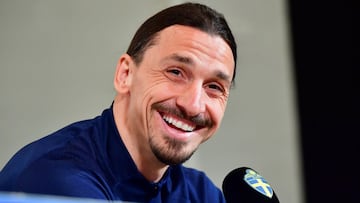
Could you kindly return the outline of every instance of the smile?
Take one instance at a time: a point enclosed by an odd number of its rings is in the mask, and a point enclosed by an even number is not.
[[[192,132],[196,127],[196,125],[193,125],[185,123],[184,122],[172,117],[168,116],[169,115],[165,115],[164,114],[163,119],[165,122],[174,126],[177,128],[187,132]]]

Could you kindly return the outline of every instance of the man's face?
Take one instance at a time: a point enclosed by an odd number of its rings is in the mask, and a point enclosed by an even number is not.
[[[161,31],[155,40],[155,44],[146,50],[142,61],[138,66],[132,63],[131,73],[132,77],[129,87],[129,95],[130,99],[128,113],[128,122],[131,133],[143,140],[141,147],[150,148],[158,160],[166,164],[178,164],[188,160],[200,144],[212,136],[219,127],[225,110],[234,69],[234,62],[231,48],[218,36],[212,36],[206,33],[187,26],[173,25]]]

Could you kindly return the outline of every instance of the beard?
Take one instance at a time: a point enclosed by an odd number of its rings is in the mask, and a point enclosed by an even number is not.
[[[158,135],[154,134],[156,131],[154,127],[150,123],[149,128],[150,133],[148,142],[153,153],[159,161],[167,165],[174,165],[181,164],[185,162],[190,159],[199,146],[191,147],[192,143],[185,142],[171,137],[166,135]],[[166,112],[175,115],[180,118],[186,119],[191,121],[198,126],[211,128],[213,125],[211,119],[203,115],[199,115],[190,117],[182,110],[167,104],[163,103],[156,103],[152,105],[153,112]],[[149,116],[152,117],[153,115]]]
[[[168,137],[164,137],[162,138],[166,141],[164,145],[158,144],[153,136],[150,136],[149,141],[150,147],[153,153],[159,161],[167,165],[174,165],[181,164],[189,160],[196,150],[197,148],[191,151],[186,151],[184,150],[186,145],[186,143]]]

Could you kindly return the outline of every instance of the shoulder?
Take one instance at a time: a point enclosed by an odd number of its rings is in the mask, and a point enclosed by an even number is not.
[[[180,170],[181,170],[188,189],[189,195],[197,202],[225,202],[223,194],[221,191],[204,172],[193,168],[190,168],[182,166],[181,165]]]
[[[205,174],[205,172],[195,169],[194,168],[182,167],[182,172],[183,170],[184,177],[189,185],[189,186],[194,187],[197,189],[204,187],[202,188],[204,188],[216,190],[217,188],[210,178]]]
[[[81,121],[69,125],[57,131],[30,143],[25,146],[17,152],[15,154],[9,161],[5,166],[2,173],[9,172],[8,175],[15,176],[28,168],[35,162],[48,159],[59,160],[65,159],[70,160],[70,156],[74,156],[76,155],[75,151],[83,151],[82,155],[86,156],[89,154],[84,152],[85,146],[89,147],[89,144],[87,144],[90,140],[84,138],[87,133],[84,131],[90,131],[84,126],[88,126],[90,121]]]
[[[94,181],[91,174],[94,171],[99,171],[96,161],[99,154],[95,155],[95,151],[98,146],[94,133],[94,120],[84,120],[69,125],[49,135],[27,145],[17,152],[9,161],[0,173],[0,190],[19,191],[33,193],[54,194],[58,192],[64,195],[68,193],[71,196],[73,188],[78,188],[75,190],[81,190],[92,191],[89,187]],[[81,191],[80,193],[88,196],[88,192]]]
[[[99,186],[103,186],[104,182],[100,176],[96,175],[96,172],[83,170],[73,163],[65,160],[44,159],[40,159],[35,161],[18,176],[15,185],[16,190],[28,193],[33,193],[55,195],[65,196],[82,197],[106,199],[107,197]]]

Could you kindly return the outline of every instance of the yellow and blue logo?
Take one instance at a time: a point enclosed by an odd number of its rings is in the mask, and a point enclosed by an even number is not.
[[[261,176],[254,171],[250,169],[247,169],[244,178],[245,182],[249,185],[254,189],[264,195],[270,198],[272,198],[273,194],[273,190],[267,181]]]

